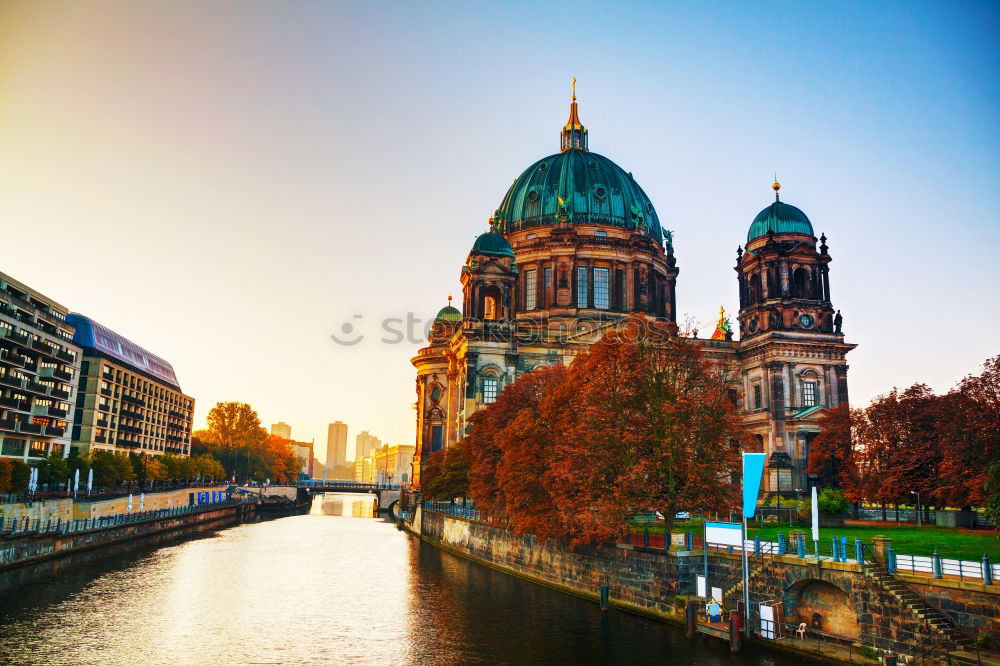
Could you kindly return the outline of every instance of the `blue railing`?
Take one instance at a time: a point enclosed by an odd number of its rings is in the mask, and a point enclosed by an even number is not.
[[[233,505],[250,503],[248,499],[235,498],[213,503],[207,503],[164,509],[135,512],[83,519],[64,520],[60,518],[53,520],[31,519],[27,517],[19,518],[0,518],[0,531],[10,535],[58,535],[73,534],[123,525],[179,516],[212,510]]]
[[[482,520],[482,514],[475,507],[474,502],[467,502],[466,505],[454,504],[447,502],[437,502],[424,500],[423,505],[425,511],[434,511],[456,517],[472,520]]]

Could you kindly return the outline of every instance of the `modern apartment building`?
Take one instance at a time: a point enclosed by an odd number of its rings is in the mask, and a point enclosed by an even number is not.
[[[328,425],[328,440],[326,454],[325,467],[327,474],[327,478],[333,478],[339,468],[346,464],[346,450],[348,430],[347,424],[338,421]]]
[[[372,435],[367,431],[363,431],[356,436],[356,441],[355,460],[372,456],[375,450],[377,450],[382,444],[380,439]]]
[[[286,439],[291,440],[291,432],[292,430],[290,425],[282,421],[271,425],[271,434]]]
[[[125,452],[189,455],[192,426],[194,399],[182,392],[172,366],[168,362],[85,316],[73,312],[66,320],[75,327],[74,341],[83,353],[71,445],[82,452],[101,449]]]
[[[73,398],[81,361],[81,349],[73,343],[73,327],[67,321],[68,309],[5,274],[0,273],[0,438],[0,456],[28,460],[45,456],[52,452],[67,456],[70,448],[70,434],[68,425],[73,417]]]

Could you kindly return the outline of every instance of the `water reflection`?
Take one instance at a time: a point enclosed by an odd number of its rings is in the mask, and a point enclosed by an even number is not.
[[[716,664],[795,664],[752,654],[735,659],[723,643],[687,642],[677,628],[616,611],[601,613],[595,604],[502,574],[439,551],[379,521],[324,515],[322,508],[313,514],[236,527],[205,538],[105,562],[0,597],[0,664],[202,664],[206,663],[303,664],[585,664],[675,663]]]

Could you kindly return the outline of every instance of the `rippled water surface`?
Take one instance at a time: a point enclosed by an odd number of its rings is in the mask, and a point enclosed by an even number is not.
[[[427,664],[772,664],[782,666],[800,662],[750,651],[734,658],[724,643],[701,638],[688,642],[681,629],[614,610],[602,614],[595,604],[494,571],[430,547],[387,524],[369,519],[314,514],[234,527],[205,537],[84,567],[0,597],[0,664]]]

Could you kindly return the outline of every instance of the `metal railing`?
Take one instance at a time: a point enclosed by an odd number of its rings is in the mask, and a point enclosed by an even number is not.
[[[253,503],[252,499],[241,497],[235,497],[218,502],[198,504],[171,508],[115,514],[110,516],[96,517],[85,519],[74,519],[65,521],[61,518],[54,520],[30,519],[29,517],[0,519],[0,532],[11,536],[24,535],[74,534],[122,525],[192,514],[240,504]]]

